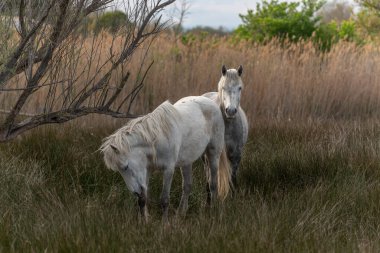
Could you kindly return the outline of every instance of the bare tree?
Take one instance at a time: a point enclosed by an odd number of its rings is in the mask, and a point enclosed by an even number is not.
[[[177,37],[182,31],[184,21],[186,17],[189,13],[190,7],[191,7],[190,3],[186,0],[180,0],[175,6],[173,16],[176,16],[178,20],[174,28],[174,32]]]
[[[143,62],[140,68],[141,77],[129,93],[125,93],[126,84],[131,74],[128,68],[128,64],[137,48],[152,39],[164,28],[165,24],[161,19],[160,12],[175,0],[146,0],[124,1],[123,5],[128,18],[124,27],[107,42],[98,37],[86,38],[78,32],[78,28],[90,14],[103,10],[111,4],[114,0],[18,0],[5,2],[0,9],[0,30],[6,41],[0,48],[0,93],[18,92],[15,99],[4,120],[0,127],[0,141],[7,141],[28,130],[44,124],[65,122],[91,113],[106,114],[115,117],[135,117],[129,112],[137,93],[141,90],[145,74],[149,67],[143,72]],[[41,89],[45,89],[43,108],[36,115],[22,114],[23,109],[29,100]],[[103,60],[99,55],[99,51],[106,47],[104,43],[107,43],[108,56]],[[111,85],[111,77],[118,73],[120,78]],[[15,86],[15,82],[21,83]]]
[[[317,15],[322,17],[322,22],[324,23],[328,23],[332,21],[337,21],[335,22],[340,23],[345,20],[349,20],[351,17],[353,13],[353,7],[350,2],[340,1],[335,0],[333,1],[328,2],[322,6],[322,8],[317,11]]]

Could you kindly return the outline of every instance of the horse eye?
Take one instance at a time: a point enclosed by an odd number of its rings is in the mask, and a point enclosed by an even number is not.
[[[242,87],[239,87],[239,91],[243,90],[242,89]]]
[[[127,165],[123,167],[123,171],[127,171],[129,167],[128,165]]]

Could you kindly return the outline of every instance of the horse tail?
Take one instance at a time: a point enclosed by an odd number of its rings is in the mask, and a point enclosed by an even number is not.
[[[230,163],[227,157],[225,145],[224,147],[221,154],[219,162],[218,179],[218,195],[221,200],[224,200],[227,196],[229,192],[230,188],[231,174],[231,168]]]

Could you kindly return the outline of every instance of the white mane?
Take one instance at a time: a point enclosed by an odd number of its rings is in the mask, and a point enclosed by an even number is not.
[[[169,138],[172,127],[177,124],[177,122],[180,116],[178,112],[170,102],[166,101],[160,105],[152,112],[142,117],[137,118],[130,121],[124,126],[116,131],[115,133],[104,139],[99,151],[104,153],[107,167],[116,170],[115,166],[113,162],[116,156],[115,150],[124,154],[128,152],[133,141],[138,140],[134,137],[139,137],[145,142],[153,145],[157,137],[163,137]],[[109,163],[106,161],[109,160]]]

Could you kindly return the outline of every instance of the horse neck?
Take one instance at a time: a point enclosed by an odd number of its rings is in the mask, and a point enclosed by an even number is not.
[[[139,137],[140,138],[139,147],[146,157],[148,162],[148,168],[156,168],[157,166],[157,155],[156,144],[155,142],[151,143],[148,142]]]
[[[218,103],[221,109],[223,109],[224,108],[222,96],[222,90],[224,85],[224,81],[223,84],[221,79],[218,84],[217,100]]]

